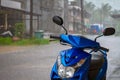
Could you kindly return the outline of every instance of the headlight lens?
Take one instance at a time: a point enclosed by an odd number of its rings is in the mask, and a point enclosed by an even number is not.
[[[60,54],[57,58],[57,62],[58,70],[58,75],[62,78],[72,78],[73,77],[76,70],[78,68],[82,66],[86,60],[87,59],[82,59],[75,65],[71,67],[70,66],[68,67],[63,66],[61,63],[61,57]]]
[[[68,78],[73,77],[75,70],[73,67],[67,67],[66,70],[66,77]]]
[[[60,77],[65,78],[69,78],[73,77],[75,70],[73,67],[65,67],[61,64],[58,69],[58,73]]]
[[[65,67],[61,64],[58,68],[58,75],[63,78],[65,77]]]

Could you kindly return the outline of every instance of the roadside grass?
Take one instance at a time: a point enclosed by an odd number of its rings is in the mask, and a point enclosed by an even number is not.
[[[22,39],[17,41],[13,41],[12,38],[6,37],[7,38],[0,37],[0,45],[11,45],[20,46],[33,45],[42,45],[49,44],[49,39],[42,39],[34,38],[26,39]]]
[[[0,45],[11,45],[13,41],[12,40],[11,38],[7,37],[6,38],[0,37]]]

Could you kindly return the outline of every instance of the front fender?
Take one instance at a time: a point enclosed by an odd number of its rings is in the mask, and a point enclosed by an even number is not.
[[[59,76],[58,76],[57,63],[57,61],[53,66],[53,68],[52,68],[50,76],[51,80],[61,80]]]

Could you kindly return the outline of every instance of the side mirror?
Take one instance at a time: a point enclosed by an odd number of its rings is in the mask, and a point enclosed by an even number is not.
[[[105,36],[113,35],[115,33],[115,29],[111,27],[107,28],[106,28],[103,33],[104,37]]]
[[[53,22],[57,24],[58,25],[59,25],[65,30],[65,34],[69,34],[68,33],[67,29],[63,26],[63,19],[59,16],[54,16],[53,18]]]
[[[109,36],[114,34],[115,33],[115,29],[111,27],[107,28],[105,28],[102,35],[97,36],[95,39],[95,41],[100,37],[105,36]]]
[[[57,24],[58,25],[62,26],[63,24],[63,19],[62,18],[58,16],[54,16],[53,18],[53,22]]]

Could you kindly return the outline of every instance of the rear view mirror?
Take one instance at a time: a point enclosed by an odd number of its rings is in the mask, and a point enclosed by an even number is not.
[[[97,39],[98,38],[102,36],[109,36],[114,34],[115,33],[115,29],[111,27],[107,28],[105,28],[102,35],[100,35],[95,38],[95,42]]]
[[[63,26],[63,19],[62,18],[58,16],[54,16],[53,18],[53,22],[61,26],[62,24]]]
[[[105,36],[113,35],[115,33],[115,29],[111,27],[107,28],[106,28],[103,33],[104,37]]]
[[[57,24],[58,25],[59,25],[65,30],[65,34],[69,34],[68,33],[67,29],[63,26],[63,19],[59,16],[54,16],[53,18],[53,22]]]

